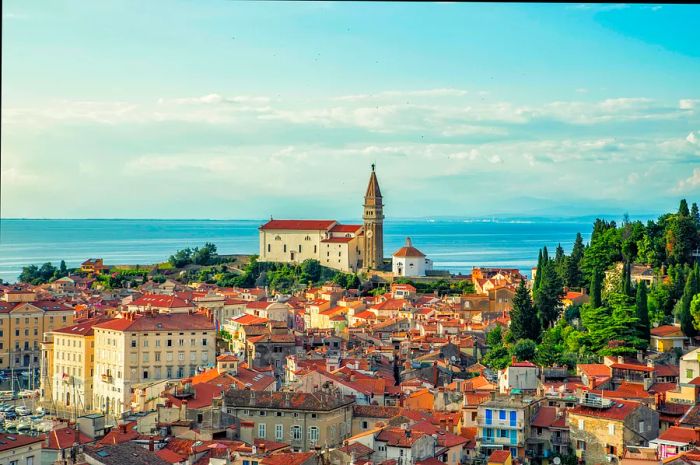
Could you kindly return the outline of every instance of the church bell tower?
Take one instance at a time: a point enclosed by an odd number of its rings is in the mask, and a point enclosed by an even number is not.
[[[375,172],[375,165],[371,164],[372,169],[367,189],[365,194],[363,220],[364,220],[364,268],[369,269],[377,269],[383,267],[383,221],[384,217],[383,212],[382,196]]]

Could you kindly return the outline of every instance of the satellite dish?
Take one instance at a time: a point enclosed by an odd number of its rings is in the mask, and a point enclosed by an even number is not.
[[[556,457],[553,459],[553,463],[556,465],[560,465],[561,461],[562,460],[558,457]]]

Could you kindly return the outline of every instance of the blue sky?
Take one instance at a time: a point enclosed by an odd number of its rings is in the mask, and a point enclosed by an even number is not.
[[[543,4],[369,3],[245,3],[225,1],[112,2],[52,1],[5,1],[3,11],[2,217],[126,217],[173,218],[358,217],[370,163],[376,161],[388,215],[397,217],[621,213],[654,213],[676,208],[681,197],[700,201],[700,10],[694,5]]]

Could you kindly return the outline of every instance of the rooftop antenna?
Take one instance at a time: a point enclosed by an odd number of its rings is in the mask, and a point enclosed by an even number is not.
[[[371,165],[371,169],[373,173],[375,170],[376,161],[375,163],[374,161]]]

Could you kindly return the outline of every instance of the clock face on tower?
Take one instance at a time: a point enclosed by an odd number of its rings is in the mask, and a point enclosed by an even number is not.
[[[367,237],[370,238],[373,236],[373,232],[372,230],[368,230],[366,234]]]

